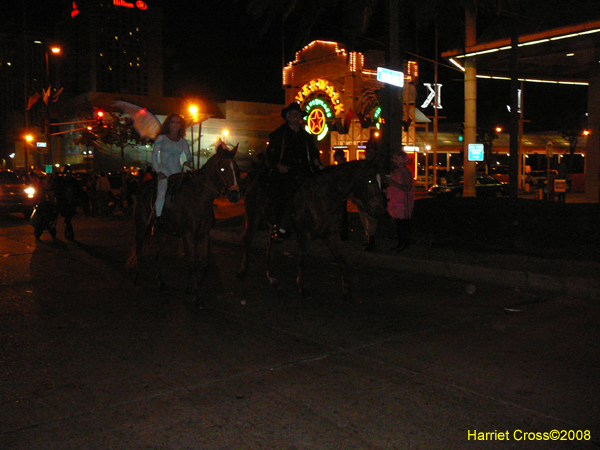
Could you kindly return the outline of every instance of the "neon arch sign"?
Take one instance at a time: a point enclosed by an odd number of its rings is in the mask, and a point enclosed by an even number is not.
[[[344,106],[340,98],[340,94],[328,80],[324,79],[313,79],[303,86],[297,94],[295,100],[301,103],[309,99],[310,95],[321,91],[325,93],[333,106],[335,111],[335,116],[340,116],[344,110]]]

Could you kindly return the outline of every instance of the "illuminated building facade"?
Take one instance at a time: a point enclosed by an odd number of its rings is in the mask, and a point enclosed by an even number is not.
[[[365,143],[369,138],[371,129],[377,127],[380,121],[379,89],[384,85],[377,80],[376,66],[384,64],[384,55],[381,51],[364,54],[357,52],[347,52],[341,43],[326,41],[313,41],[296,53],[296,59],[283,68],[283,83],[286,94],[286,104],[296,100],[306,112],[306,128],[320,141],[319,148],[329,153],[323,160],[332,162],[332,148],[344,147],[350,160],[359,159]]]

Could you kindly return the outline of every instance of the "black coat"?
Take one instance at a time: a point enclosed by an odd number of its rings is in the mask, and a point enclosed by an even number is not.
[[[299,176],[305,176],[317,170],[317,166],[312,162],[316,159],[318,161],[320,157],[319,151],[316,145],[314,137],[301,128],[296,132],[289,127],[286,123],[278,128],[269,135],[269,144],[266,152],[270,167],[274,168],[278,164],[280,163],[289,167],[289,174]]]

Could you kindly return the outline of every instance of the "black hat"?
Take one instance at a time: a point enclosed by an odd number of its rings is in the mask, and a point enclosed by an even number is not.
[[[293,102],[288,105],[288,106],[283,109],[282,108],[281,114],[282,118],[287,120],[286,116],[288,115],[286,114],[292,111],[297,111],[301,114],[303,115],[304,113],[297,102]]]

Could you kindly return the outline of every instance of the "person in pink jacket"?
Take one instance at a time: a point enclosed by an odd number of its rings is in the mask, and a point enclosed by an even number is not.
[[[401,151],[393,157],[394,170],[393,169],[387,190],[388,206],[388,212],[394,220],[396,225],[398,245],[392,250],[397,253],[403,251],[409,247],[411,235],[411,220],[414,207],[414,196],[413,173],[406,165],[409,161],[409,156],[403,151]]]

